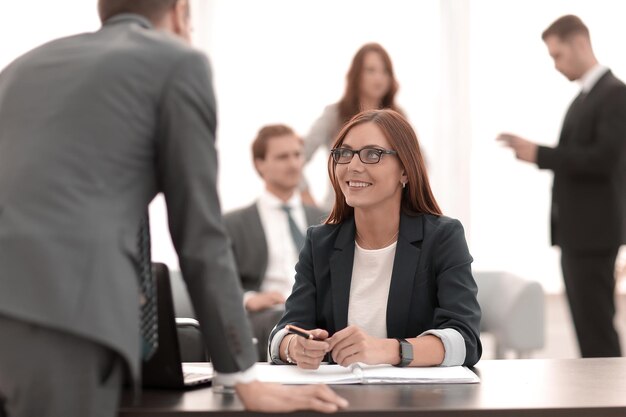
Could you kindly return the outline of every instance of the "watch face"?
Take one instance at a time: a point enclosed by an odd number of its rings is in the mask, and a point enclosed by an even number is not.
[[[407,341],[403,339],[399,339],[401,350],[401,361],[400,366],[406,366],[410,364],[413,360],[413,348],[411,344]]]

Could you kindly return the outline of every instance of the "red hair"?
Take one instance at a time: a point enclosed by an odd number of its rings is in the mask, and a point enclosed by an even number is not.
[[[402,192],[401,208],[404,213],[414,216],[420,214],[442,215],[441,210],[431,190],[425,164],[415,132],[405,118],[398,112],[387,109],[381,110],[371,110],[362,112],[353,117],[341,130],[333,145],[333,148],[341,147],[347,134],[353,127],[366,123],[373,123],[380,128],[391,147],[396,152],[408,180],[406,188]],[[325,222],[327,224],[337,224],[353,216],[354,209],[347,204],[336,176],[336,162],[329,156],[328,169],[330,178],[335,194],[335,202],[332,210]]]

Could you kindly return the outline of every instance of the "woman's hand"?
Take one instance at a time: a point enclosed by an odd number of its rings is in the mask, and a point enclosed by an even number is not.
[[[328,333],[326,330],[318,329],[308,331],[318,340],[307,339],[294,334],[290,334],[285,337],[287,343],[289,343],[289,356],[296,362],[297,366],[303,369],[317,369],[320,365],[329,349],[329,344],[326,340],[328,337]],[[286,338],[292,338],[291,341]]]
[[[399,347],[399,342],[394,339],[380,339],[372,337],[356,326],[350,326],[335,333],[332,337],[328,338],[331,354],[334,361],[341,366],[348,366],[354,363],[359,362],[372,365],[377,364],[397,364],[400,362]]]

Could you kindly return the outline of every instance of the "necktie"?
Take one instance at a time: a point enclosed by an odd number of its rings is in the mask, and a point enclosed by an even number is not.
[[[301,250],[304,244],[305,238],[304,236],[296,224],[291,214],[291,208],[287,205],[282,205],[281,208],[287,215],[289,227],[292,239],[297,251]]]
[[[157,348],[158,344],[158,324],[156,294],[156,288],[152,272],[150,241],[149,216],[146,214],[142,220],[140,226],[138,238],[139,254],[138,270],[140,289],[140,328],[142,340],[142,355],[144,360],[148,360],[153,355]]]

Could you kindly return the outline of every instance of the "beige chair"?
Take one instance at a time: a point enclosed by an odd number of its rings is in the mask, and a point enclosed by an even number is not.
[[[481,331],[492,334],[495,341],[495,355],[497,359],[505,358],[508,351],[514,351],[518,358],[528,358],[532,351],[543,348],[545,341],[544,333],[545,329],[544,318],[544,294],[542,286],[537,282],[524,279],[506,272],[486,271],[473,273],[478,287],[478,301],[482,309]]]

